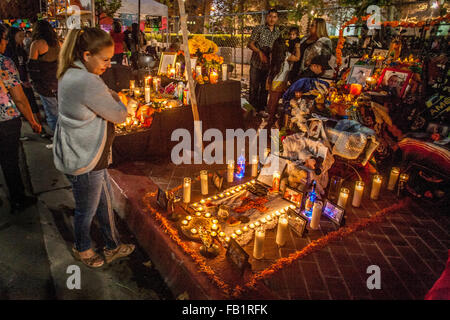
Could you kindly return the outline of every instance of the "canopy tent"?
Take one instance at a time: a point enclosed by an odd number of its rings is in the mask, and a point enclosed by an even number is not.
[[[145,19],[145,17],[149,15],[152,16],[168,16],[168,7],[165,5],[153,0],[140,0],[141,4],[140,13],[141,11],[141,19]],[[139,0],[122,0],[122,7],[116,12],[119,14],[138,14],[138,6]]]

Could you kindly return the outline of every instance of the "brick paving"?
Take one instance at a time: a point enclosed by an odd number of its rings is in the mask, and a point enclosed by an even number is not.
[[[278,277],[269,280],[265,283],[279,299],[397,299],[422,299],[444,270],[450,242],[450,217],[440,208],[422,208],[420,203],[411,200],[411,205],[389,215],[385,222],[373,225],[340,241],[333,242],[321,250],[305,257],[282,270]],[[253,271],[260,271],[267,267],[280,257],[285,257],[332,231],[337,230],[336,226],[324,217],[322,217],[319,230],[310,230],[302,239],[292,233],[290,239],[284,247],[279,248],[274,244],[275,230],[267,231],[266,238],[265,257],[260,260],[250,259]],[[138,162],[134,163],[161,188],[168,190],[181,184],[184,176],[195,177],[204,166],[198,165],[184,165],[178,166],[163,161],[154,163]],[[378,201],[369,200],[366,189],[361,208],[352,208],[349,198],[346,214],[346,225],[350,225],[362,218],[369,217],[379,210],[391,206],[399,200],[392,194],[384,189]],[[381,290],[368,290],[365,282],[369,276],[366,272],[368,265],[378,265],[381,270]],[[200,193],[200,183],[194,183],[192,187],[193,198]],[[209,172],[224,169],[224,165],[208,167]],[[251,255],[253,247],[252,242],[243,248]],[[210,193],[214,187],[210,185]]]

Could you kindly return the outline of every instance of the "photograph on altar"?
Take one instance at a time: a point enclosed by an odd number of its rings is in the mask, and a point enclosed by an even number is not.
[[[333,222],[337,225],[340,226],[342,225],[344,216],[344,209],[337,205],[327,200],[326,200],[325,204],[323,208],[323,214],[327,217]]]
[[[383,49],[375,48],[372,53],[372,57],[375,56],[380,56],[386,58],[387,58],[389,50],[385,49]]]
[[[410,71],[404,70],[400,70],[393,68],[385,68],[381,74],[379,83],[377,88],[387,92],[392,95],[396,97],[403,97],[410,78],[411,78],[412,74]]]
[[[374,66],[368,65],[354,65],[352,68],[347,81],[348,84],[356,84],[365,85],[366,81],[366,78],[371,76],[374,68]]]

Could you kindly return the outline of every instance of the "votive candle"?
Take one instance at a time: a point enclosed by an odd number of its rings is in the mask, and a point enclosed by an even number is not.
[[[201,187],[201,191],[202,195],[207,195],[208,193],[208,174],[207,170],[202,170],[200,171]]]
[[[255,259],[259,259],[263,258],[264,252],[265,231],[263,228],[262,228],[260,228],[256,230],[255,235],[255,240],[254,245],[253,256]]]
[[[286,242],[288,234],[288,219],[286,215],[281,215],[278,221],[277,233],[276,238],[276,244],[279,246],[284,246]]]
[[[234,162],[233,160],[229,160],[228,162],[227,169],[227,182],[233,182],[234,172]]]
[[[371,193],[370,195],[370,199],[374,200],[378,200],[382,182],[382,178],[380,175],[376,175],[373,177]]]
[[[183,202],[185,203],[189,203],[191,198],[191,180],[189,177],[185,177],[184,179],[183,190]]]
[[[313,208],[312,216],[310,225],[311,229],[316,230],[319,228],[320,216],[321,218],[323,204],[322,203],[321,201],[315,201]]]
[[[337,205],[343,208],[347,207],[346,206],[347,201],[349,196],[349,189],[345,188],[341,188],[339,196]]]
[[[258,156],[256,155],[254,156],[253,156],[251,168],[251,175],[252,177],[256,177],[258,173]]]
[[[391,191],[394,190],[396,184],[400,173],[400,169],[397,167],[393,167],[391,171],[389,180],[387,189]]]
[[[146,103],[150,103],[151,99],[151,91],[150,87],[148,87],[146,86],[144,90],[145,90],[145,101]]]
[[[359,207],[361,203],[362,198],[364,189],[364,182],[362,181],[357,181],[355,184],[355,189],[353,197],[352,204],[355,207]]]

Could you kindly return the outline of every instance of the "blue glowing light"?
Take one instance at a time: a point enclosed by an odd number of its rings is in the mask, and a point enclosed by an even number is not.
[[[235,177],[239,179],[243,178],[245,174],[245,158],[242,154],[238,159],[237,164],[237,172],[235,173]]]

